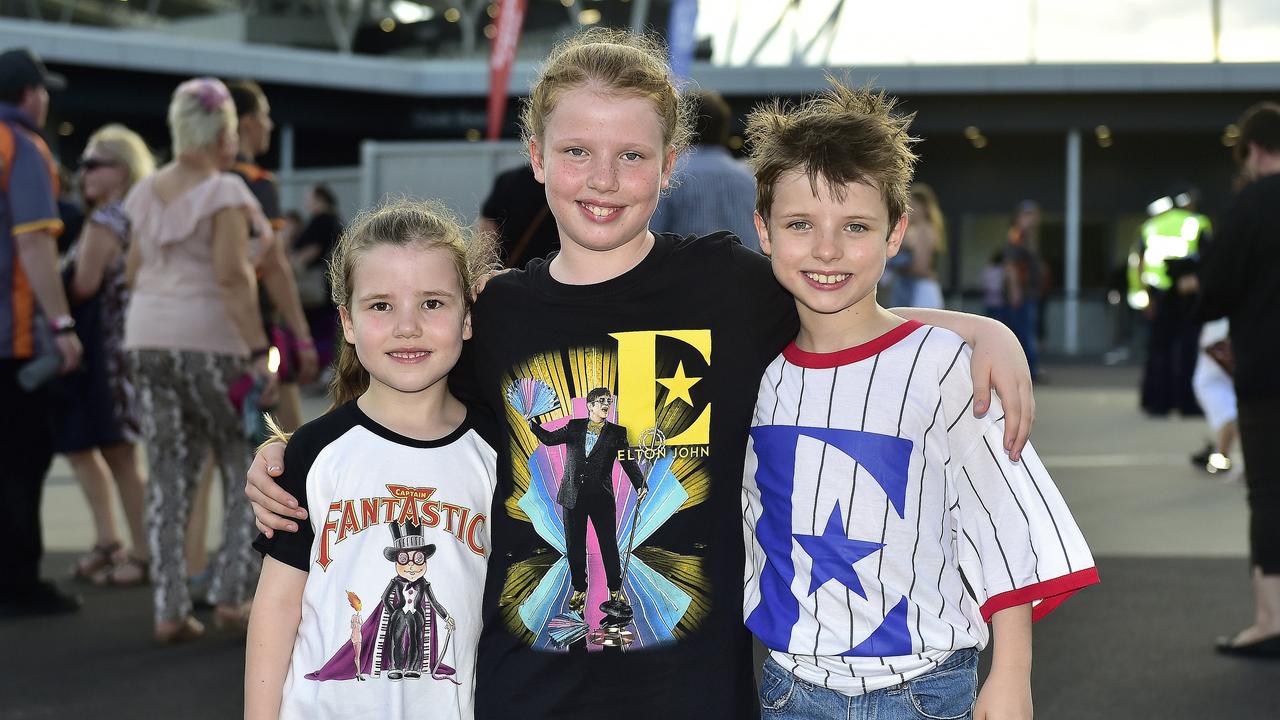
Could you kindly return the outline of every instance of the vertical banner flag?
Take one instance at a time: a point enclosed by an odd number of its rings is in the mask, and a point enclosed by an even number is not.
[[[691,73],[696,43],[695,31],[698,12],[698,0],[673,0],[670,9],[668,29],[668,39],[671,67],[676,80],[688,80]]]
[[[487,111],[487,139],[498,140],[505,115],[508,96],[509,80],[526,12],[527,0],[500,0],[497,16],[495,20],[496,32],[492,42],[490,60],[490,84]]]

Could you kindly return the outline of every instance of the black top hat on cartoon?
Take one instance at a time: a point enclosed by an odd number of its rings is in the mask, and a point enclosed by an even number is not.
[[[394,561],[398,553],[405,550],[416,551],[422,551],[428,559],[434,554],[437,546],[425,542],[421,525],[414,523],[408,523],[402,524],[394,523],[389,525],[393,538],[393,545],[383,549],[384,556],[387,560]]]

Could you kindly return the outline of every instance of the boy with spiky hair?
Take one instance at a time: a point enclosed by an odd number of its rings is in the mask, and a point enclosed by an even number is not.
[[[751,113],[747,133],[757,185],[756,226],[776,277],[794,296],[802,325],[798,336],[771,365],[761,381],[744,471],[743,508],[747,555],[744,606],[746,624],[771,650],[762,672],[761,703],[777,717],[943,717],[1030,718],[1031,625],[1071,594],[1099,579],[1088,547],[1062,498],[1029,444],[1017,464],[1002,452],[1003,414],[998,403],[982,418],[973,417],[968,345],[946,329],[904,320],[876,304],[876,288],[887,259],[897,253],[907,226],[908,194],[915,159],[908,131],[912,116],[894,116],[895,99],[828,78],[832,88],[795,107],[777,102]],[[989,640],[986,622],[993,623],[996,640],[991,674],[977,694],[977,655]]]

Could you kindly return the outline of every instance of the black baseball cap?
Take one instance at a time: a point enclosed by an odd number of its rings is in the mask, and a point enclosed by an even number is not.
[[[11,90],[36,86],[42,86],[51,90],[64,90],[67,84],[64,75],[49,72],[37,54],[28,48],[14,48],[0,53],[0,88]]]

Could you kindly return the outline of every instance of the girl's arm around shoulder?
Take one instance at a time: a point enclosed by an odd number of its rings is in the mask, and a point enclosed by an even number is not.
[[[283,687],[299,627],[303,592],[307,578],[307,573],[267,556],[264,561],[251,613],[246,648],[245,691],[245,720],[275,720],[280,714]]]
[[[1032,632],[1031,605],[1024,604],[1002,610],[992,616],[994,642],[991,669],[978,695],[973,714],[974,720],[1030,720],[1034,714],[1030,679],[1032,660]]]

